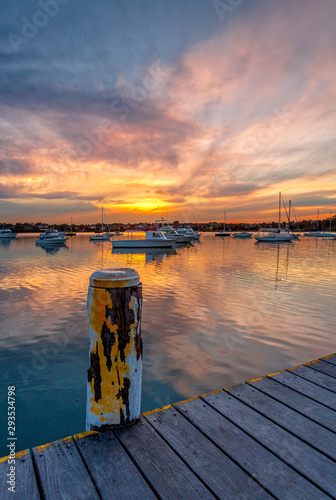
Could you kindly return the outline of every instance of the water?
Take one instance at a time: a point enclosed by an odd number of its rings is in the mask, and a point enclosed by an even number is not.
[[[258,243],[253,240],[220,239],[207,232],[193,247],[164,252],[114,253],[109,242],[92,243],[86,233],[67,240],[67,248],[46,251],[35,246],[36,235],[20,235],[16,241],[8,242],[0,241],[0,307],[1,327],[0,350],[0,399],[1,403],[0,456],[6,455],[7,386],[15,385],[17,389],[17,450],[35,446],[85,430],[86,372],[88,365],[88,323],[86,311],[86,297],[89,275],[101,267],[132,267],[139,272],[143,285],[144,301],[142,326],[144,349],[142,412],[308,361],[335,351],[335,274],[336,241],[302,237],[300,242],[276,244]]]

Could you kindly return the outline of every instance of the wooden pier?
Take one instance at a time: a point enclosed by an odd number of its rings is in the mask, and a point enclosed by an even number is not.
[[[7,490],[8,456],[0,460],[0,499],[45,500],[76,499],[189,499],[258,499],[274,498],[287,500],[336,498],[336,354],[300,366],[252,380],[240,385],[195,398],[143,414],[138,422],[129,428],[98,433],[90,431],[29,450],[16,455],[16,494]]]

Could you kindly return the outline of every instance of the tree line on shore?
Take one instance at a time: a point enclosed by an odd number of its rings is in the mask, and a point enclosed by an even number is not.
[[[91,224],[73,224],[71,228],[69,224],[65,223],[59,224],[49,224],[41,222],[34,223],[30,222],[18,223],[0,223],[0,229],[10,229],[14,232],[21,233],[27,233],[42,232],[46,229],[50,228],[54,228],[60,231],[67,231],[72,229],[77,232],[101,232],[101,223]],[[224,223],[215,221],[211,222],[188,222],[175,220],[171,225],[175,228],[189,226],[198,231],[207,232],[223,230]],[[226,229],[229,226],[232,231],[244,231],[242,230],[256,231],[261,227],[278,227],[278,221],[270,222],[264,222],[257,223],[245,223],[243,222],[226,224]],[[144,223],[126,223],[120,224],[118,223],[109,224],[109,231],[115,231],[120,230],[120,231],[141,229],[145,230],[151,227],[152,223],[142,222]],[[316,229],[316,220],[308,220],[304,219],[297,222],[291,221],[291,229],[294,231],[302,230],[303,231],[310,231]],[[330,223],[330,218],[319,219],[319,230],[324,231],[329,231]],[[336,214],[331,218],[331,230],[336,232]],[[283,227],[288,226],[288,222],[283,222]]]

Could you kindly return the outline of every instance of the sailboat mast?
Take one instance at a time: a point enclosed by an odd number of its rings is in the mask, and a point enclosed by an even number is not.
[[[319,209],[317,209],[317,216],[316,227],[316,231],[318,231],[318,227],[319,217]]]
[[[103,234],[103,206],[102,209],[102,224],[101,231]]]
[[[281,193],[279,190],[279,230],[280,232],[281,224]]]
[[[329,231],[329,236],[331,233],[331,209],[330,211],[330,216]]]
[[[226,224],[226,213],[224,210],[224,228],[223,232],[225,232]]]

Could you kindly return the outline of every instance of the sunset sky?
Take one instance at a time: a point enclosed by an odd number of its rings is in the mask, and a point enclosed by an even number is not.
[[[59,222],[73,220],[78,223],[99,221],[101,205],[105,207],[109,221],[152,221],[163,215],[170,220],[195,221],[222,220],[225,209],[231,221],[275,220],[278,191],[293,202],[299,217],[315,217],[317,207],[323,215],[336,210],[336,55],[336,0],[94,0],[0,0],[2,19],[0,44],[1,76],[0,85],[1,131],[0,174],[0,221],[32,221]]]

